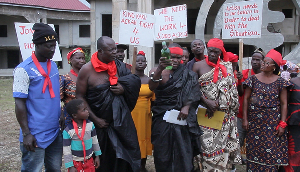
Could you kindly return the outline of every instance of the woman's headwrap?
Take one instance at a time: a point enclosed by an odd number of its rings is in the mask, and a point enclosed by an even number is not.
[[[145,53],[143,51],[139,51],[137,55],[140,55],[145,56]]]
[[[222,40],[217,38],[212,38],[212,40],[211,38],[207,44],[207,48],[212,47],[217,48],[221,50],[223,55],[223,61],[227,62],[228,60],[229,62],[229,59],[227,55],[227,53],[224,47],[224,44]]]
[[[286,64],[286,60],[284,60],[282,59],[282,55],[277,51],[273,49],[272,49],[267,53],[266,57],[268,57],[274,60],[274,61],[278,66],[282,66],[282,65]]]
[[[76,53],[79,52],[83,53],[84,55],[84,51],[79,47],[77,48],[76,48],[71,51],[67,54],[67,58],[69,62],[71,57],[71,56]]]

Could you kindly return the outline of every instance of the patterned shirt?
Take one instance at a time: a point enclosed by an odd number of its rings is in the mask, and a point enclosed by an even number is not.
[[[63,146],[64,160],[66,168],[70,168],[70,167],[74,166],[73,161],[84,161],[84,155],[82,143],[75,132],[75,130],[73,125],[72,123],[67,126],[63,132]],[[86,160],[93,156],[92,155],[94,152],[96,157],[102,154],[97,137],[95,127],[93,123],[87,119],[86,123],[86,127],[84,137],[83,139],[84,141],[86,152],[86,156],[85,158]],[[82,129],[78,129],[78,133],[80,137],[81,135]]]
[[[52,83],[52,87],[55,95],[54,99],[50,97],[49,86],[46,87],[45,93],[42,92],[43,87],[45,79],[41,74],[34,63],[31,56],[21,63],[16,67],[13,74],[14,78],[13,87],[13,97],[26,99],[27,116],[28,124],[29,129],[32,135],[36,138],[37,142],[37,146],[41,148],[46,148],[55,140],[57,136],[60,131],[59,126],[59,119],[61,111],[60,108],[60,104],[59,75],[57,67],[55,62],[51,61],[51,71],[49,75]],[[39,62],[43,69],[48,74],[47,66],[47,62]],[[22,130],[20,128],[20,134],[19,141],[23,142]]]

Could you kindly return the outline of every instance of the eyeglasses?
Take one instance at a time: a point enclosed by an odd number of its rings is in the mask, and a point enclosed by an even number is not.
[[[261,61],[261,64],[267,66],[267,67],[275,65],[276,64],[270,64],[270,62]]]

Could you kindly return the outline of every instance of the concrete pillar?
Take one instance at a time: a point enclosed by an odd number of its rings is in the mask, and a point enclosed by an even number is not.
[[[41,20],[43,21],[41,22],[47,24],[47,18],[42,18]]]
[[[137,48],[139,52],[141,50],[145,52],[147,61],[147,67],[145,70],[145,74],[148,75],[149,75],[149,71],[153,68],[155,63],[155,59],[154,55],[155,55],[154,51],[154,47],[153,48],[141,46],[138,46]],[[152,0],[137,0],[137,12],[152,14],[153,14],[154,6],[154,1]],[[134,51],[130,51],[129,59],[132,65],[132,52]],[[153,46],[154,46],[154,42],[153,41]]]
[[[96,7],[96,0],[91,0],[90,3],[90,32],[91,48],[91,53],[92,55],[95,51],[96,53],[96,38],[97,40],[96,35],[96,15],[95,11]]]
[[[118,43],[119,41],[119,31],[120,15],[120,11],[123,10],[127,10],[127,0],[112,0],[112,37],[114,40],[114,41]]]

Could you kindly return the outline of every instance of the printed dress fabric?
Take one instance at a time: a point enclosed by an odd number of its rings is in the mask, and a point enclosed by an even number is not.
[[[291,86],[291,83],[287,81],[280,77],[275,81],[269,84],[266,84],[258,80],[256,76],[254,75],[247,79],[243,84],[247,86],[252,90],[249,102],[248,113],[248,117],[249,127],[246,139],[247,165],[247,171],[251,172],[272,171],[277,171],[278,166],[284,166],[288,165],[288,150],[287,133],[285,133],[280,137],[276,137],[275,132],[276,128],[281,118],[280,111],[280,93],[283,88]]]
[[[201,137],[201,149],[202,147],[201,163],[204,171],[214,172],[219,171],[225,171],[229,168],[231,168],[230,164],[240,164],[241,162],[240,148],[239,143],[237,125],[237,118],[235,115],[237,114],[239,106],[238,98],[238,94],[236,86],[236,81],[233,75],[232,71],[232,67],[231,63],[227,62],[219,62],[226,67],[227,71],[227,76],[223,78],[221,70],[219,73],[219,78],[216,83],[212,82],[214,74],[215,68],[201,76],[198,81],[201,86],[201,90],[203,94],[207,99],[214,100],[219,100],[219,104],[221,111],[225,112],[225,116],[223,122],[221,130],[211,128],[204,126],[200,126],[201,130],[203,131],[203,135]]]
[[[288,122],[288,151],[289,165],[285,167],[285,171],[288,172],[300,172],[300,86],[294,84],[294,87],[289,91],[291,91],[289,100],[288,113],[287,124]]]
[[[142,84],[141,86],[137,103],[133,111],[131,112],[133,120],[134,121],[137,132],[138,138],[141,154],[141,158],[146,158],[148,154],[149,155],[152,155],[151,133],[152,118],[151,107],[151,101],[153,101],[154,97],[154,93],[149,89],[149,85],[147,84]]]
[[[65,118],[65,127],[69,125],[72,121],[70,120],[72,120],[71,116],[67,113],[66,108],[66,104],[70,101],[74,99],[75,99],[76,85],[76,84],[71,78],[69,75],[70,74],[68,74],[60,76],[60,98],[64,103],[63,107],[62,108]]]

